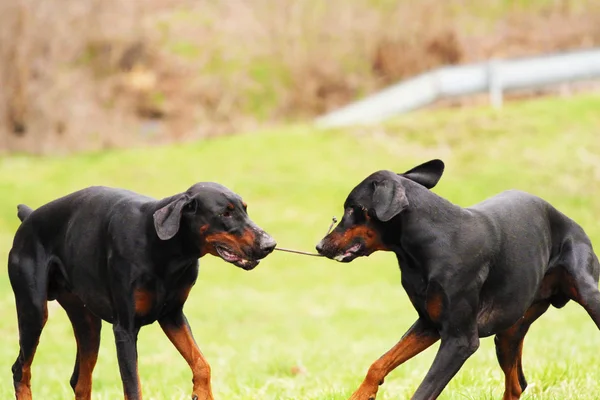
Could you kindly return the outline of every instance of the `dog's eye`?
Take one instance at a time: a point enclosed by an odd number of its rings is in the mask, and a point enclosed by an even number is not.
[[[366,209],[361,206],[357,206],[354,210],[353,215],[355,221],[362,221],[366,218],[367,212],[366,214]]]
[[[231,213],[229,210],[224,211],[221,215],[223,217],[227,218],[231,217],[232,214]]]

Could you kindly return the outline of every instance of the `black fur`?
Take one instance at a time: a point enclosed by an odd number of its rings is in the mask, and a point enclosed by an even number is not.
[[[479,348],[479,338],[494,335],[500,364],[507,377],[504,399],[518,399],[527,385],[522,370],[520,349],[528,328],[551,304],[560,308],[572,298],[585,308],[596,324],[600,327],[600,294],[597,289],[600,267],[589,238],[580,226],[541,198],[519,191],[508,191],[468,208],[457,206],[430,191],[441,177],[445,165],[439,160],[433,160],[400,174],[389,171],[379,171],[369,176],[351,191],[344,205],[344,215],[338,226],[316,246],[319,253],[345,263],[378,250],[392,251],[396,254],[401,270],[402,284],[419,316],[417,321],[393,350],[374,363],[361,386],[351,399],[375,398],[377,387],[391,370],[441,338],[441,345],[431,368],[412,399],[432,399],[437,397],[471,354]]]
[[[72,322],[78,346],[78,354],[71,382],[77,398],[89,398],[91,391],[91,373],[97,357],[101,319],[113,324],[119,364],[126,397],[131,400],[140,398],[140,387],[137,375],[137,335],[141,326],[157,321],[191,366],[194,374],[194,395],[201,400],[212,399],[209,368],[195,344],[182,309],[188,294],[198,275],[198,259],[209,252],[245,269],[252,269],[275,248],[276,242],[248,218],[245,205],[239,196],[221,185],[213,183],[198,183],[185,192],[159,201],[125,190],[102,187],[89,187],[51,202],[35,210],[23,205],[18,206],[18,216],[22,223],[16,233],[9,257],[8,272],[15,296],[19,323],[20,353],[13,367],[13,377],[17,398],[30,398],[29,371],[41,332],[47,317],[46,302],[56,298],[67,312]]]

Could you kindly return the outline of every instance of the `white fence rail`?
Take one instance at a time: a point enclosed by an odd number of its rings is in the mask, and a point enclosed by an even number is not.
[[[394,85],[375,94],[318,118],[316,124],[323,127],[330,127],[377,122],[394,115],[420,108],[441,99],[488,92],[493,106],[501,106],[504,91],[540,88],[551,85],[600,78],[600,49],[549,55],[533,58],[496,60],[475,64],[440,68]]]

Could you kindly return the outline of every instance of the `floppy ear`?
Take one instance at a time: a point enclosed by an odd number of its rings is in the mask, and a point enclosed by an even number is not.
[[[429,189],[433,188],[438,182],[444,171],[444,163],[438,159],[434,159],[419,165],[402,174],[401,175],[424,186]]]
[[[191,199],[186,195],[184,194],[163,207],[157,210],[153,215],[155,229],[159,238],[162,240],[167,240],[172,238],[179,230],[182,211],[185,206],[190,203]]]
[[[373,195],[373,205],[375,213],[378,219],[383,222],[387,222],[397,215],[406,208],[408,207],[408,201],[406,197],[404,187],[398,182],[390,180],[386,180],[382,182],[374,182],[375,187]]]

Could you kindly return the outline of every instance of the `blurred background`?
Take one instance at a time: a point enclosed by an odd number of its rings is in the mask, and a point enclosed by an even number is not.
[[[13,0],[0,3],[0,152],[60,153],[146,143],[164,143],[253,130],[258,127],[281,122],[307,120],[402,79],[441,66],[594,47],[600,45],[600,8],[598,0],[486,0],[421,0],[416,2],[392,0],[237,0],[219,1],[161,0],[127,1],[112,0],[62,1]]]
[[[446,171],[434,192],[465,208],[509,188],[540,195],[583,226],[596,248],[600,248],[600,83],[597,72],[575,82],[557,80],[554,85],[529,87],[542,73],[560,72],[573,76],[576,64],[588,71],[600,71],[599,57],[555,65],[542,60],[532,74],[517,74],[526,90],[504,92],[502,108],[485,88],[466,96],[438,99],[418,109],[369,124],[326,128],[313,122],[333,111],[437,69],[519,58],[599,50],[600,46],[600,0],[395,0],[123,0],[0,0],[0,262],[5,264],[18,223],[15,206],[23,202],[34,208],[91,184],[122,187],[160,199],[181,192],[197,181],[216,181],[239,193],[248,204],[251,218],[277,239],[280,246],[312,251],[334,216],[341,217],[343,202],[350,190],[367,175],[382,168],[402,172],[435,157],[445,161]],[[228,400],[346,400],[358,386],[371,363],[396,343],[417,317],[401,285],[396,256],[383,251],[345,265],[320,258],[275,252],[249,273],[211,256],[202,257],[200,277],[184,308],[197,341],[212,367],[214,398]],[[530,385],[523,399],[590,400],[600,393],[599,331],[581,307],[570,303],[561,310],[551,309],[532,326],[525,341],[523,366]],[[69,382],[76,351],[71,325],[63,310],[53,300],[32,369],[33,398],[57,400],[74,397]],[[145,399],[189,399],[192,373],[156,323],[141,330],[139,338],[139,369]],[[501,399],[505,380],[496,360],[493,340],[487,338],[439,398],[444,400]],[[0,399],[13,397],[10,368],[18,353],[18,330],[12,289],[4,268],[0,268],[0,375]],[[379,391],[378,400],[410,398],[429,369],[437,348],[437,344],[392,372]],[[93,399],[123,398],[111,326],[104,325],[99,359],[94,374]],[[415,97],[423,95],[419,85],[411,86]],[[464,85],[470,75],[450,83]],[[400,103],[415,99],[405,93]]]

